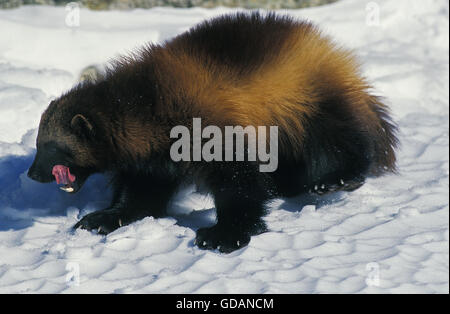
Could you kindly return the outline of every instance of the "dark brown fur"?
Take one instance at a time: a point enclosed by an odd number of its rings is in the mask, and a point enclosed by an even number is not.
[[[134,54],[115,60],[101,79],[81,84],[52,103],[43,115],[38,136],[38,155],[48,154],[47,143],[70,150],[67,165],[78,170],[82,178],[94,172],[110,172],[114,175],[116,196],[111,208],[87,216],[76,226],[88,229],[99,228],[106,233],[122,225],[148,215],[163,216],[170,196],[182,182],[191,181],[206,188],[214,196],[218,215],[217,226],[198,230],[197,243],[202,248],[217,248],[226,253],[247,244],[251,236],[266,230],[262,221],[265,202],[276,196],[290,196],[311,191],[320,194],[338,190],[352,190],[362,185],[366,177],[395,171],[396,130],[381,99],[370,94],[370,87],[360,73],[358,65],[351,52],[338,47],[311,24],[284,16],[240,13],[223,16],[203,23],[161,45],[149,45]],[[279,169],[273,173],[260,173],[253,162],[174,162],[169,158],[170,130],[178,124],[190,127],[195,117],[202,118],[202,125],[279,126]],[[52,157],[47,157],[47,167],[57,161]],[[46,168],[35,161],[35,167]]]

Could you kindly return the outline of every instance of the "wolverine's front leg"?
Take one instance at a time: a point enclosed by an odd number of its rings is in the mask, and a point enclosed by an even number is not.
[[[245,162],[229,163],[223,162],[212,166],[208,174],[207,182],[211,189],[212,194],[214,198],[217,215],[217,225],[207,228],[202,228],[197,231],[195,242],[200,249],[217,249],[221,252],[228,253],[245,246],[248,244],[252,235],[256,235],[266,231],[266,227],[262,217],[265,213],[265,204],[272,196],[270,177],[258,171],[256,166]]]
[[[134,175],[126,174],[115,177],[114,182],[115,190],[113,200],[111,206],[105,209],[94,212],[83,217],[74,227],[89,230],[96,230],[101,234],[107,234],[121,227],[129,224],[148,216],[160,217],[165,215],[167,205],[177,186],[177,182],[163,175]]]

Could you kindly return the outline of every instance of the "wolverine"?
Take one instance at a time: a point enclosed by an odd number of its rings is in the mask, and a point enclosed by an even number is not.
[[[195,243],[200,248],[228,253],[247,245],[252,237],[267,230],[263,218],[270,200],[277,197],[288,197],[308,193],[323,194],[340,191],[351,191],[360,187],[368,177],[374,177],[396,171],[396,127],[382,98],[373,94],[371,87],[362,75],[356,58],[352,52],[338,45],[309,22],[273,13],[243,12],[224,15],[208,20],[161,44],[148,44],[131,54],[117,58],[108,65],[104,74],[94,79],[83,81],[58,98],[52,101],[41,117],[36,144],[37,152],[27,176],[42,183],[55,181],[67,193],[76,193],[92,173],[106,173],[112,177],[113,198],[110,207],[86,215],[74,227],[106,234],[147,216],[164,217],[172,195],[185,184],[195,184],[200,190],[210,194],[215,202],[217,220],[215,226],[197,229]],[[169,150],[176,139],[169,136],[176,125],[192,129],[193,120],[198,118],[205,124],[224,130],[226,126],[276,126],[278,130],[277,170],[270,172],[259,171],[262,160],[227,160],[173,161]]]

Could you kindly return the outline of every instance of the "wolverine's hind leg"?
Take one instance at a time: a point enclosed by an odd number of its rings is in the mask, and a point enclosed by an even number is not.
[[[291,161],[281,158],[280,157],[278,169],[272,174],[278,195],[284,197],[291,197],[305,193],[313,193],[321,195],[341,191],[352,191],[357,189],[363,185],[365,181],[364,175],[357,175],[350,171],[343,171],[340,169],[335,169],[331,168],[322,170],[329,171],[329,173],[313,173],[311,176],[311,170],[307,168],[304,162]],[[334,164],[339,168],[340,164]]]
[[[349,180],[345,180],[341,179],[337,180],[339,182],[327,183],[318,183],[311,186],[308,192],[313,193],[320,195],[323,195],[336,192],[343,191],[351,192],[361,187],[365,183],[365,179],[361,176],[362,177],[357,177]]]
[[[123,174],[114,178],[115,192],[111,206],[105,209],[91,213],[83,217],[74,227],[89,230],[96,230],[101,234],[107,234],[122,226],[127,225],[148,216],[160,217],[165,215],[167,204],[171,197],[177,186],[177,182],[163,175],[143,175],[135,176],[128,174]]]

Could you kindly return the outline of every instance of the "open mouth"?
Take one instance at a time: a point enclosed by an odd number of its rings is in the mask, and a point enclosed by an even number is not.
[[[52,170],[52,173],[55,178],[58,185],[60,184],[64,185],[59,188],[67,193],[71,193],[75,192],[76,188],[75,184],[76,178],[76,176],[70,173],[70,171],[69,167],[61,165],[55,165]]]

